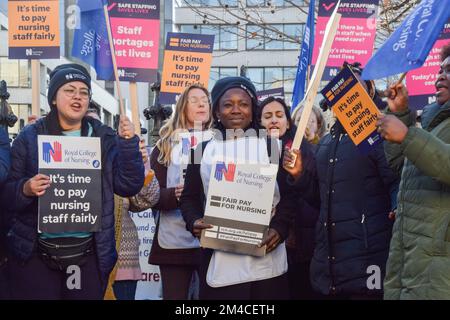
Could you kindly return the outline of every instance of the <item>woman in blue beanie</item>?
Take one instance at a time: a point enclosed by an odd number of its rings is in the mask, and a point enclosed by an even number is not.
[[[86,69],[76,64],[65,64],[57,67],[50,75],[48,94],[48,100],[51,110],[48,115],[25,128],[14,141],[11,152],[11,170],[2,193],[2,202],[5,206],[8,225],[7,241],[9,260],[9,276],[11,283],[13,299],[102,299],[107,282],[107,278],[115,263],[117,257],[114,238],[114,193],[124,197],[133,196],[139,192],[144,182],[144,169],[139,147],[139,139],[131,122],[125,115],[121,116],[117,136],[112,129],[89,117],[85,117],[91,97],[91,78]],[[102,157],[102,194],[98,194],[98,200],[102,202],[101,223],[101,231],[93,233],[89,232],[38,233],[38,200],[50,186],[50,177],[38,173],[38,135],[76,136],[83,137],[100,137]],[[79,266],[79,278],[74,286],[69,285],[72,280],[68,266]]]

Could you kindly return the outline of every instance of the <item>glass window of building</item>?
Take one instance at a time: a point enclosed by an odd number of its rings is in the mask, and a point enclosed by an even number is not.
[[[284,2],[286,7],[292,6],[293,5],[300,6],[304,6],[305,4],[305,0],[285,0]]]
[[[195,34],[200,33],[200,31],[198,27],[193,25],[180,25],[180,32],[185,33],[190,33]]]
[[[229,26],[221,26],[220,31],[220,49],[223,50],[236,50],[237,48],[237,42],[238,38],[237,34],[238,30],[237,27]]]
[[[19,60],[11,59],[11,60],[6,57],[0,57],[0,80],[5,80],[8,87],[30,87],[30,65],[28,60]]]
[[[264,49],[264,30],[262,27],[255,25],[247,25],[246,28],[246,47],[248,50],[257,49]]]
[[[103,110],[103,123],[108,126],[112,127],[112,118],[111,113],[104,109]]]
[[[295,79],[296,67],[247,67],[247,76],[254,84],[258,91],[263,90],[273,89],[283,87],[284,89],[286,101],[289,105],[292,95],[292,92]]]
[[[238,32],[238,28],[234,26],[216,25],[180,25],[179,28],[180,32],[199,34],[209,34],[214,35],[214,50],[237,50]]]
[[[265,0],[246,0],[246,5],[250,7],[253,6],[267,6],[268,1],[269,2],[273,5],[277,7],[282,6],[287,7],[295,5],[305,5],[304,0],[273,0],[269,1]]]
[[[208,90],[211,91],[216,81],[222,78],[230,76],[236,76],[238,75],[237,68],[235,67],[212,67],[210,73],[210,78],[208,84]]]
[[[295,80],[297,68],[295,67],[285,67],[283,71],[283,75],[284,83],[283,85],[286,92],[292,92]]]
[[[115,86],[115,82],[113,81],[105,81],[105,90],[110,93],[110,94],[114,96]]]
[[[284,42],[284,49],[300,50],[300,41],[303,35],[304,29],[304,24],[285,24],[284,27],[284,33],[286,36]]]
[[[276,30],[264,29],[263,27],[255,25],[246,25],[246,46],[247,50],[300,50],[300,40],[302,37],[304,28],[304,24],[276,24],[269,26]]]
[[[250,67],[247,70],[247,76],[253,83],[258,91],[264,90],[264,68]]]
[[[270,26],[275,30],[266,29],[265,36],[265,49],[272,50],[282,50],[283,48],[283,25],[280,25],[274,24]]]
[[[238,4],[238,0],[178,0],[177,2],[180,7],[199,6],[220,6],[220,2],[222,5],[226,4],[231,7],[236,7]]]
[[[214,35],[214,50],[220,50],[220,26],[212,25],[202,25],[201,28],[201,34],[207,34]]]
[[[281,68],[264,68],[264,88],[265,90],[283,87],[283,69]]]

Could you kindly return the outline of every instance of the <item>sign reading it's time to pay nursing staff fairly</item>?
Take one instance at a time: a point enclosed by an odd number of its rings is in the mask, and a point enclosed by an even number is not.
[[[38,232],[54,233],[71,232],[95,232],[101,230],[102,194],[101,171],[102,171],[100,138],[92,137],[71,137],[38,135],[39,173],[50,176],[51,184],[43,196],[39,197],[38,214]]]

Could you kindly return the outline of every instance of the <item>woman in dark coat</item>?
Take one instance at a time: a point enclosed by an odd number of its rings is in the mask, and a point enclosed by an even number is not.
[[[316,228],[316,240],[314,254],[311,265],[311,279],[313,287],[318,292],[331,298],[342,299],[382,299],[382,284],[385,273],[393,222],[389,218],[389,214],[396,206],[396,197],[398,189],[398,177],[387,164],[382,144],[375,146],[369,154],[364,155],[360,153],[338,120],[326,136],[319,142],[316,153],[317,177],[302,174],[301,165],[301,155],[295,166],[298,170],[284,166],[300,184],[319,185],[321,202],[319,219]],[[377,95],[371,82],[365,84],[369,93],[380,109],[385,107]],[[359,64],[349,65],[355,73],[360,73]],[[289,163],[289,155],[287,155],[285,164]]]
[[[126,197],[136,195],[140,190],[144,181],[144,169],[141,154],[139,150],[139,138],[135,134],[133,125],[127,117],[122,114],[119,125],[118,134],[97,120],[85,116],[91,95],[91,78],[86,69],[79,64],[60,65],[51,73],[47,99],[51,109],[49,114],[35,123],[24,128],[15,140],[11,150],[11,169],[2,193],[2,203],[5,207],[5,217],[8,229],[7,240],[9,260],[8,267],[13,299],[102,299],[106,288],[107,279],[116,261],[117,256],[114,238],[114,194]],[[102,171],[101,175],[102,193],[98,195],[98,200],[102,201],[101,230],[97,232],[88,232],[38,233],[38,198],[46,193],[51,184],[49,176],[38,173],[38,135],[74,136],[83,137],[99,137],[101,141]],[[70,276],[74,271],[65,272],[73,265],[79,266],[79,288],[69,288]]]
[[[282,195],[286,195],[290,202],[288,206],[294,219],[293,223],[290,227],[289,236],[286,241],[286,247],[288,259],[288,271],[290,295],[291,299],[315,299],[319,297],[312,289],[309,275],[310,271],[310,265],[314,248],[314,230],[319,214],[320,201],[317,190],[308,187],[301,189],[288,179],[289,174],[281,165],[277,177],[277,181]],[[262,126],[266,128],[270,136],[281,140],[281,150],[285,150],[285,148],[291,148],[297,128],[293,123],[288,107],[282,98],[269,97],[260,103],[260,117]],[[309,165],[309,171],[315,171],[314,165],[312,146],[305,140],[302,146],[303,158]],[[310,157],[309,162],[305,157]],[[311,135],[315,138],[315,133]]]

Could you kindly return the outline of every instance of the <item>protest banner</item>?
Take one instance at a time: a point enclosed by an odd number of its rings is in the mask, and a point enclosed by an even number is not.
[[[342,16],[336,36],[332,45],[325,71],[322,80],[329,80],[337,75],[339,68],[343,65],[344,61],[352,62],[359,62],[364,66],[372,55],[376,33],[376,21],[377,17],[379,0],[341,0],[338,11]],[[313,52],[312,64],[316,66],[320,47],[325,31],[325,26],[337,4],[336,0],[319,0],[318,15],[316,27],[316,39]]]
[[[257,97],[258,101],[262,101],[268,98],[273,96],[274,97],[283,99],[285,98],[285,94],[284,89],[282,86],[281,88],[277,88],[260,91],[257,92]]]
[[[172,104],[176,103],[176,97],[182,93],[187,87],[197,82],[208,89],[208,84],[212,59],[212,54],[214,43],[214,35],[206,35],[168,32],[164,56],[164,61],[161,85],[160,100],[161,104]]]
[[[326,98],[327,102],[330,106],[347,133],[354,143],[362,153],[367,153],[371,147],[381,142],[381,137],[376,130],[376,121],[380,112],[375,104],[360,82],[350,68],[346,67],[321,91],[322,95]]]
[[[209,182],[204,219],[206,223],[213,225],[211,229],[203,230],[200,243],[202,247],[210,248],[250,255],[265,256],[265,247],[258,247],[268,229],[271,217],[274,191],[278,166],[273,164],[264,165],[240,162],[216,160],[212,164],[211,176]]]
[[[180,179],[179,184],[184,184],[187,167],[190,162],[191,164],[191,152],[194,150],[205,141],[209,141],[213,136],[213,132],[210,130],[206,130],[204,131],[198,131],[186,132],[178,133],[178,141],[173,148],[173,150],[176,148],[181,148],[181,157],[178,159],[173,159],[172,161],[176,166],[179,161],[180,174]]]
[[[148,209],[141,212],[129,212],[130,216],[135,224],[138,233],[139,243],[139,261],[142,274],[142,279],[138,281],[135,296],[135,300],[162,300],[162,285],[160,271],[158,266],[149,264],[148,261],[156,229],[154,218],[153,218],[151,209]]]
[[[59,59],[60,55],[59,7],[59,0],[46,0],[24,1],[8,0],[8,33],[9,59],[48,59],[55,58]]]
[[[160,2],[157,0],[148,0],[144,2],[137,0],[127,0],[115,1],[110,0],[108,9],[110,18],[111,28],[117,62],[118,73],[121,81],[142,82],[155,82],[158,68],[158,59],[160,20]]]
[[[100,138],[51,136],[38,135],[39,173],[44,174],[50,177],[51,184],[43,196],[39,197],[38,212],[38,232],[54,233],[71,232],[95,232],[101,229],[102,203],[98,197],[102,194],[101,177],[101,155]]]
[[[440,51],[443,46],[449,42],[450,38],[450,18],[446,24],[438,39],[431,50],[423,66],[417,69],[409,71],[406,76],[406,83],[408,90],[408,97],[409,95],[408,104],[410,109],[416,110],[420,109],[429,104],[435,102],[436,99],[435,94],[436,91],[435,84],[440,67]]]

